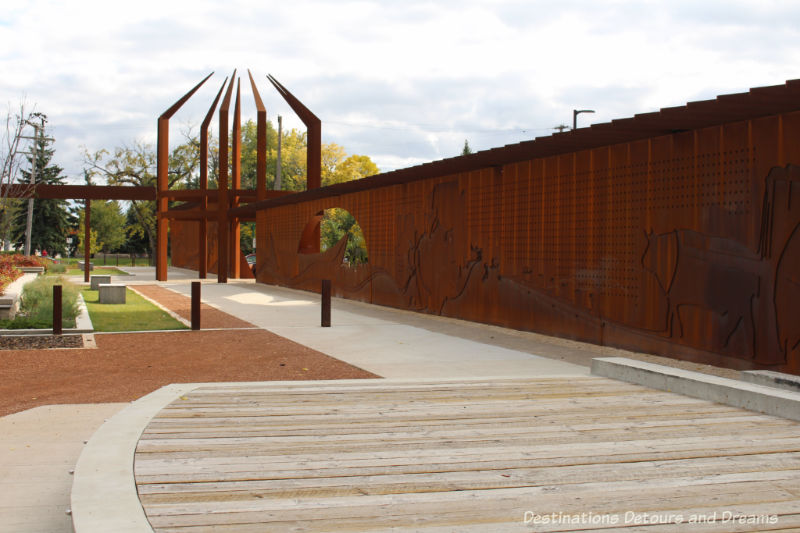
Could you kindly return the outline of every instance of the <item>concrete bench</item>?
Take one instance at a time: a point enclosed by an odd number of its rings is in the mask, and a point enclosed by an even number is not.
[[[85,268],[85,262],[78,262],[79,269],[84,270]],[[89,263],[89,269],[91,272],[94,268],[94,267],[93,263]]]
[[[21,266],[23,267],[18,267],[20,271],[24,273],[28,273],[43,274],[45,270],[46,269],[42,266]]]
[[[14,295],[11,297],[0,297],[0,319],[13,319],[19,307],[19,299],[18,295]]]
[[[126,303],[126,286],[123,284],[98,284],[99,296],[99,303],[104,304],[122,304]]]
[[[111,284],[111,275],[93,275],[90,279],[90,286],[91,290],[98,290],[98,286],[101,284]]]

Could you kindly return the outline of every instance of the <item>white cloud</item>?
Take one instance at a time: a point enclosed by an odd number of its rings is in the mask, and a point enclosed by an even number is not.
[[[323,141],[341,143],[348,151],[370,155],[384,169],[459,154],[465,137],[473,148],[484,149],[547,134],[559,123],[570,123],[572,107],[590,107],[598,113],[582,117],[582,123],[599,122],[760,85],[777,84],[799,75],[800,5],[781,1],[589,1],[577,0],[347,1],[297,0],[290,2],[141,1],[131,5],[96,1],[59,2],[28,0],[7,9],[0,19],[0,69],[0,96],[11,102],[25,95],[50,117],[59,161],[72,176],[80,176],[79,145],[97,149],[155,137],[156,117],[211,70],[217,73],[177,115],[176,124],[201,121],[223,78],[239,67],[245,116],[254,114],[245,68],[251,68],[271,117],[282,114],[286,128],[302,126],[264,78],[271,72],[323,119]]]

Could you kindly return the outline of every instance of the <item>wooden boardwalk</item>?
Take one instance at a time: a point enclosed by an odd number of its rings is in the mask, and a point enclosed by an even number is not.
[[[800,531],[800,423],[601,378],[589,377],[450,382],[394,382],[368,379],[361,383],[278,384],[202,386],[176,400],[153,419],[141,437],[135,456],[135,477],[142,504],[155,532],[231,531],[243,532],[394,531],[457,532],[553,531]]]

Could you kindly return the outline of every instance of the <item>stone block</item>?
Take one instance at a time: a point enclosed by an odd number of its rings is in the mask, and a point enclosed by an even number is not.
[[[102,304],[122,304],[126,303],[126,286],[123,284],[98,284],[99,296],[99,302]]]
[[[93,275],[90,279],[90,288],[93,290],[98,290],[98,286],[101,284],[111,284],[111,275]]]

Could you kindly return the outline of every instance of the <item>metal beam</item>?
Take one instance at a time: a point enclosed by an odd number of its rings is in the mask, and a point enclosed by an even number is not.
[[[228,241],[229,233],[228,210],[228,190],[229,186],[228,179],[229,175],[228,162],[228,144],[229,140],[228,123],[233,86],[233,82],[236,76],[236,70],[234,70],[229,83],[219,111],[219,151],[218,208],[218,283],[227,283],[228,277]]]
[[[156,259],[156,279],[160,281],[167,281],[167,254],[168,220],[162,216],[168,210],[168,199],[161,195],[169,189],[168,175],[169,155],[169,120],[180,108],[213,74],[212,72],[163,113],[158,119],[157,126],[158,135],[157,146],[157,236]]]
[[[269,75],[267,77],[279,93],[294,111],[307,127],[307,190],[312,190],[321,186],[321,121],[305,106],[281,84],[273,76]]]
[[[204,211],[208,209],[208,136],[209,126],[223,91],[227,82],[228,78],[226,77],[221,86],[201,125],[200,134],[200,190],[202,201],[202,208]],[[208,260],[207,237],[207,219],[204,218],[201,222],[198,234],[198,272],[201,279],[207,278]]]
[[[74,199],[78,200],[87,199],[120,200],[156,200],[156,188],[141,186],[111,186],[89,185],[58,185],[38,184],[34,186],[26,184],[0,185],[0,196],[14,198],[59,199]]]

